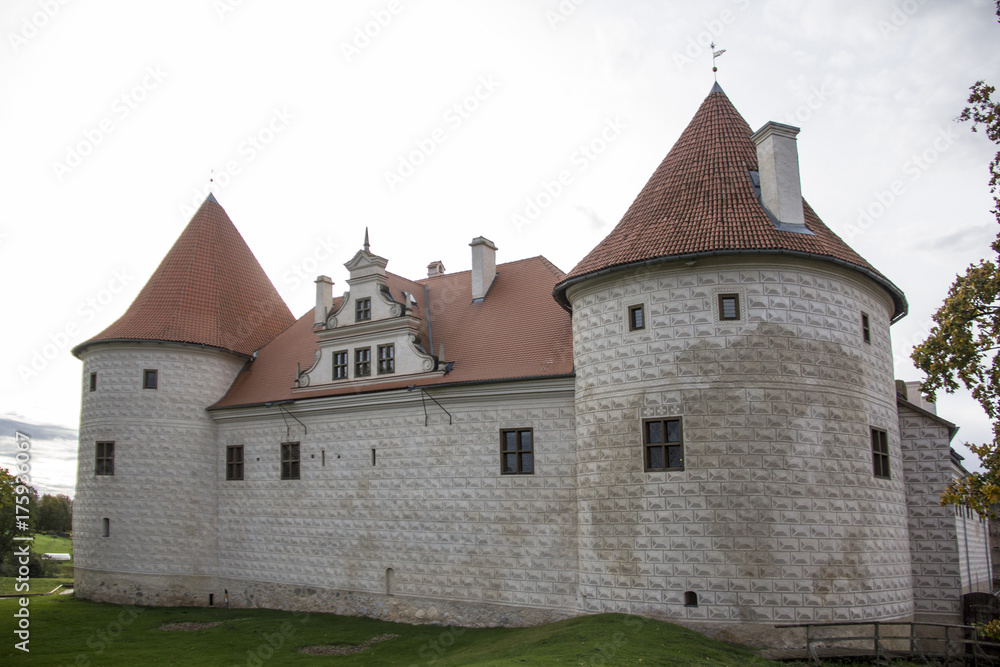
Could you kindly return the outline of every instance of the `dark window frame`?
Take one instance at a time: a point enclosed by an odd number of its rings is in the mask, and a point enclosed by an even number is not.
[[[285,480],[296,480],[300,479],[301,467],[301,457],[300,442],[282,442],[280,448],[280,479]]]
[[[89,392],[93,392],[97,390],[97,372],[90,372],[89,381]]]
[[[240,481],[244,480],[244,445],[228,445],[226,449],[226,481]]]
[[[377,345],[377,372],[379,375],[395,373],[395,365],[394,344]],[[384,351],[388,351],[388,357],[383,357]]]
[[[534,474],[534,445],[535,441],[532,427],[500,429],[500,459],[501,475],[523,475]],[[507,434],[515,434],[514,449],[508,448]],[[514,467],[507,465],[507,456],[514,456]],[[525,449],[523,435],[528,432],[530,441]],[[525,456],[529,465],[524,466]]]
[[[112,476],[115,474],[114,469],[115,441],[97,441],[95,444],[95,476]]]
[[[645,319],[644,304],[638,304],[628,307],[628,317],[629,331],[633,331],[645,329]],[[636,314],[638,314],[638,319],[636,318]]]
[[[354,377],[367,377],[371,376],[371,347],[355,348],[354,353]]]
[[[340,350],[333,352],[332,376],[333,380],[341,380],[349,378],[349,354],[348,350]]]
[[[355,299],[355,310],[356,322],[368,321],[371,320],[371,297],[366,297],[364,298]]]
[[[718,296],[718,314],[720,321],[737,321],[741,319],[740,301],[738,293],[720,293]],[[734,311],[734,316],[730,317],[726,316],[725,302],[730,299],[733,301]]]
[[[642,425],[643,460],[645,472],[684,471],[684,450],[683,425],[681,417],[666,417],[662,418],[644,419]],[[660,441],[650,443],[650,424],[660,424]],[[657,467],[652,467],[653,453],[655,449],[659,449],[663,466]],[[668,425],[671,421],[677,423],[677,440],[668,440],[670,431]],[[678,465],[672,466],[668,465],[671,459],[671,449],[676,449]]]
[[[861,312],[861,325],[863,342],[871,345],[871,335],[870,318],[868,314],[864,312]]]
[[[158,389],[158,369],[144,369],[143,374],[142,383],[143,389],[151,389],[155,390]]]
[[[891,479],[890,463],[887,431],[874,427],[870,427],[873,473],[874,477],[881,479]]]

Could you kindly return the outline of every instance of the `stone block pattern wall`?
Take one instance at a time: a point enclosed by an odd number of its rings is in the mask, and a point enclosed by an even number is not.
[[[409,394],[405,404],[378,404],[385,398],[368,399],[368,406],[337,407],[337,400],[312,413],[291,407],[309,433],[289,418],[291,434],[276,408],[268,417],[255,420],[216,414],[221,423],[217,465],[223,470],[226,445],[244,445],[245,480],[219,482],[219,550],[221,575],[245,584],[229,588],[234,605],[295,606],[290,586],[310,593],[322,607],[347,613],[384,615],[416,621],[418,608],[397,603],[412,598],[455,603],[573,611],[577,604],[576,499],[572,380],[566,380],[557,397],[494,395],[478,400],[462,399],[462,392],[434,391],[435,398],[453,415],[454,422],[428,399],[428,426],[418,392]],[[500,475],[500,428],[534,428],[534,475]],[[280,480],[280,442],[300,441],[301,480]],[[457,606],[442,621],[474,623],[491,623]],[[387,596],[389,568],[395,602]],[[507,622],[521,622],[512,612]]]
[[[245,361],[229,353],[190,346],[136,343],[95,345],[84,352],[77,494],[74,505],[74,559],[79,574],[76,594],[88,597],[113,583],[103,575],[87,576],[87,571],[196,577],[215,576],[217,567],[217,464],[216,427],[204,408],[222,397]],[[95,476],[95,442],[114,441],[114,475]],[[144,369],[158,370],[158,389],[142,389]],[[89,391],[89,373],[97,372],[97,390]],[[103,537],[103,518],[110,520],[110,536]],[[187,598],[171,596],[175,604]]]
[[[697,266],[622,272],[573,287],[568,294],[573,305],[580,513],[580,582],[587,612],[617,611],[694,620],[758,622],[829,621],[904,617],[913,611],[904,485],[901,478],[873,478],[870,426],[887,430],[892,467],[900,469],[900,449],[889,333],[892,306],[887,293],[861,275],[818,262],[786,259],[779,270],[772,259],[699,260]],[[684,471],[644,472],[641,419],[669,417],[683,418]],[[739,294],[741,319],[719,321],[718,294]],[[639,304],[645,306],[646,327],[629,331],[627,308]],[[862,340],[861,312],[870,315],[871,343]],[[687,591],[697,593],[698,607],[685,605]]]
[[[961,593],[978,592],[992,593],[992,578],[987,545],[987,525],[973,512],[960,508],[952,508],[954,512],[958,547],[958,564],[961,576]]]
[[[957,531],[955,507],[942,507],[940,503],[941,494],[954,477],[950,454],[950,438],[947,426],[904,405],[898,407],[902,450],[902,473],[906,481],[909,529],[914,591],[914,613],[919,618],[926,617],[940,620],[947,616],[951,622],[961,622],[962,614],[960,572],[960,535]]]

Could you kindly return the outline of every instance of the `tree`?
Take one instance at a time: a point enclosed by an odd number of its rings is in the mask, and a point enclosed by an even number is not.
[[[33,531],[33,518],[36,512],[38,495],[36,490],[30,486],[20,484],[17,477],[13,476],[6,468],[0,468],[0,562],[5,564],[13,547],[15,536],[23,536]],[[27,514],[23,511],[17,512],[16,505],[23,504],[18,502],[18,495],[28,496],[27,506],[28,510]],[[24,521],[23,527],[17,522]]]
[[[38,531],[70,532],[72,523],[72,500],[67,496],[62,494],[56,495],[44,494],[38,504],[38,513],[36,527]]]
[[[967,505],[983,517],[991,516],[993,504],[1000,502],[1000,233],[991,246],[997,256],[969,266],[965,274],[956,278],[944,303],[933,317],[935,323],[928,338],[914,349],[912,356],[915,365],[927,375],[920,389],[933,400],[940,388],[951,394],[963,384],[983,408],[993,424],[992,442],[970,445],[970,449],[981,459],[984,470],[951,483],[942,496],[942,503]],[[972,123],[971,131],[976,132],[981,124],[988,138],[1000,146],[1000,100],[994,101],[995,88],[979,80],[971,88],[968,104],[959,117],[959,121]],[[1000,150],[989,165],[989,184],[994,200],[993,212],[1000,224]],[[1000,0],[997,0],[997,15],[1000,20]]]

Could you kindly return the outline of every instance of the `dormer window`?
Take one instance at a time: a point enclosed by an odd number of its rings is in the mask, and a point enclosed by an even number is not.
[[[394,359],[394,344],[382,345],[378,346],[378,374],[390,374],[395,372]]]
[[[355,363],[354,376],[357,377],[371,376],[371,348],[360,348],[355,350]]]
[[[369,298],[356,299],[356,322],[367,321],[371,319],[371,299]]]

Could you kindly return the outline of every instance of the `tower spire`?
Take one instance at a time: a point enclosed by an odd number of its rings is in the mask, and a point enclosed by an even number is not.
[[[366,227],[365,236],[364,241],[363,248],[365,252],[370,252],[369,234],[367,226]]]
[[[716,58],[720,56],[726,52],[727,49],[715,50],[715,45],[714,41],[710,42],[710,47],[713,51],[713,66],[712,68],[714,78],[715,76],[715,81],[717,84],[717,73],[718,69],[715,63]]]

